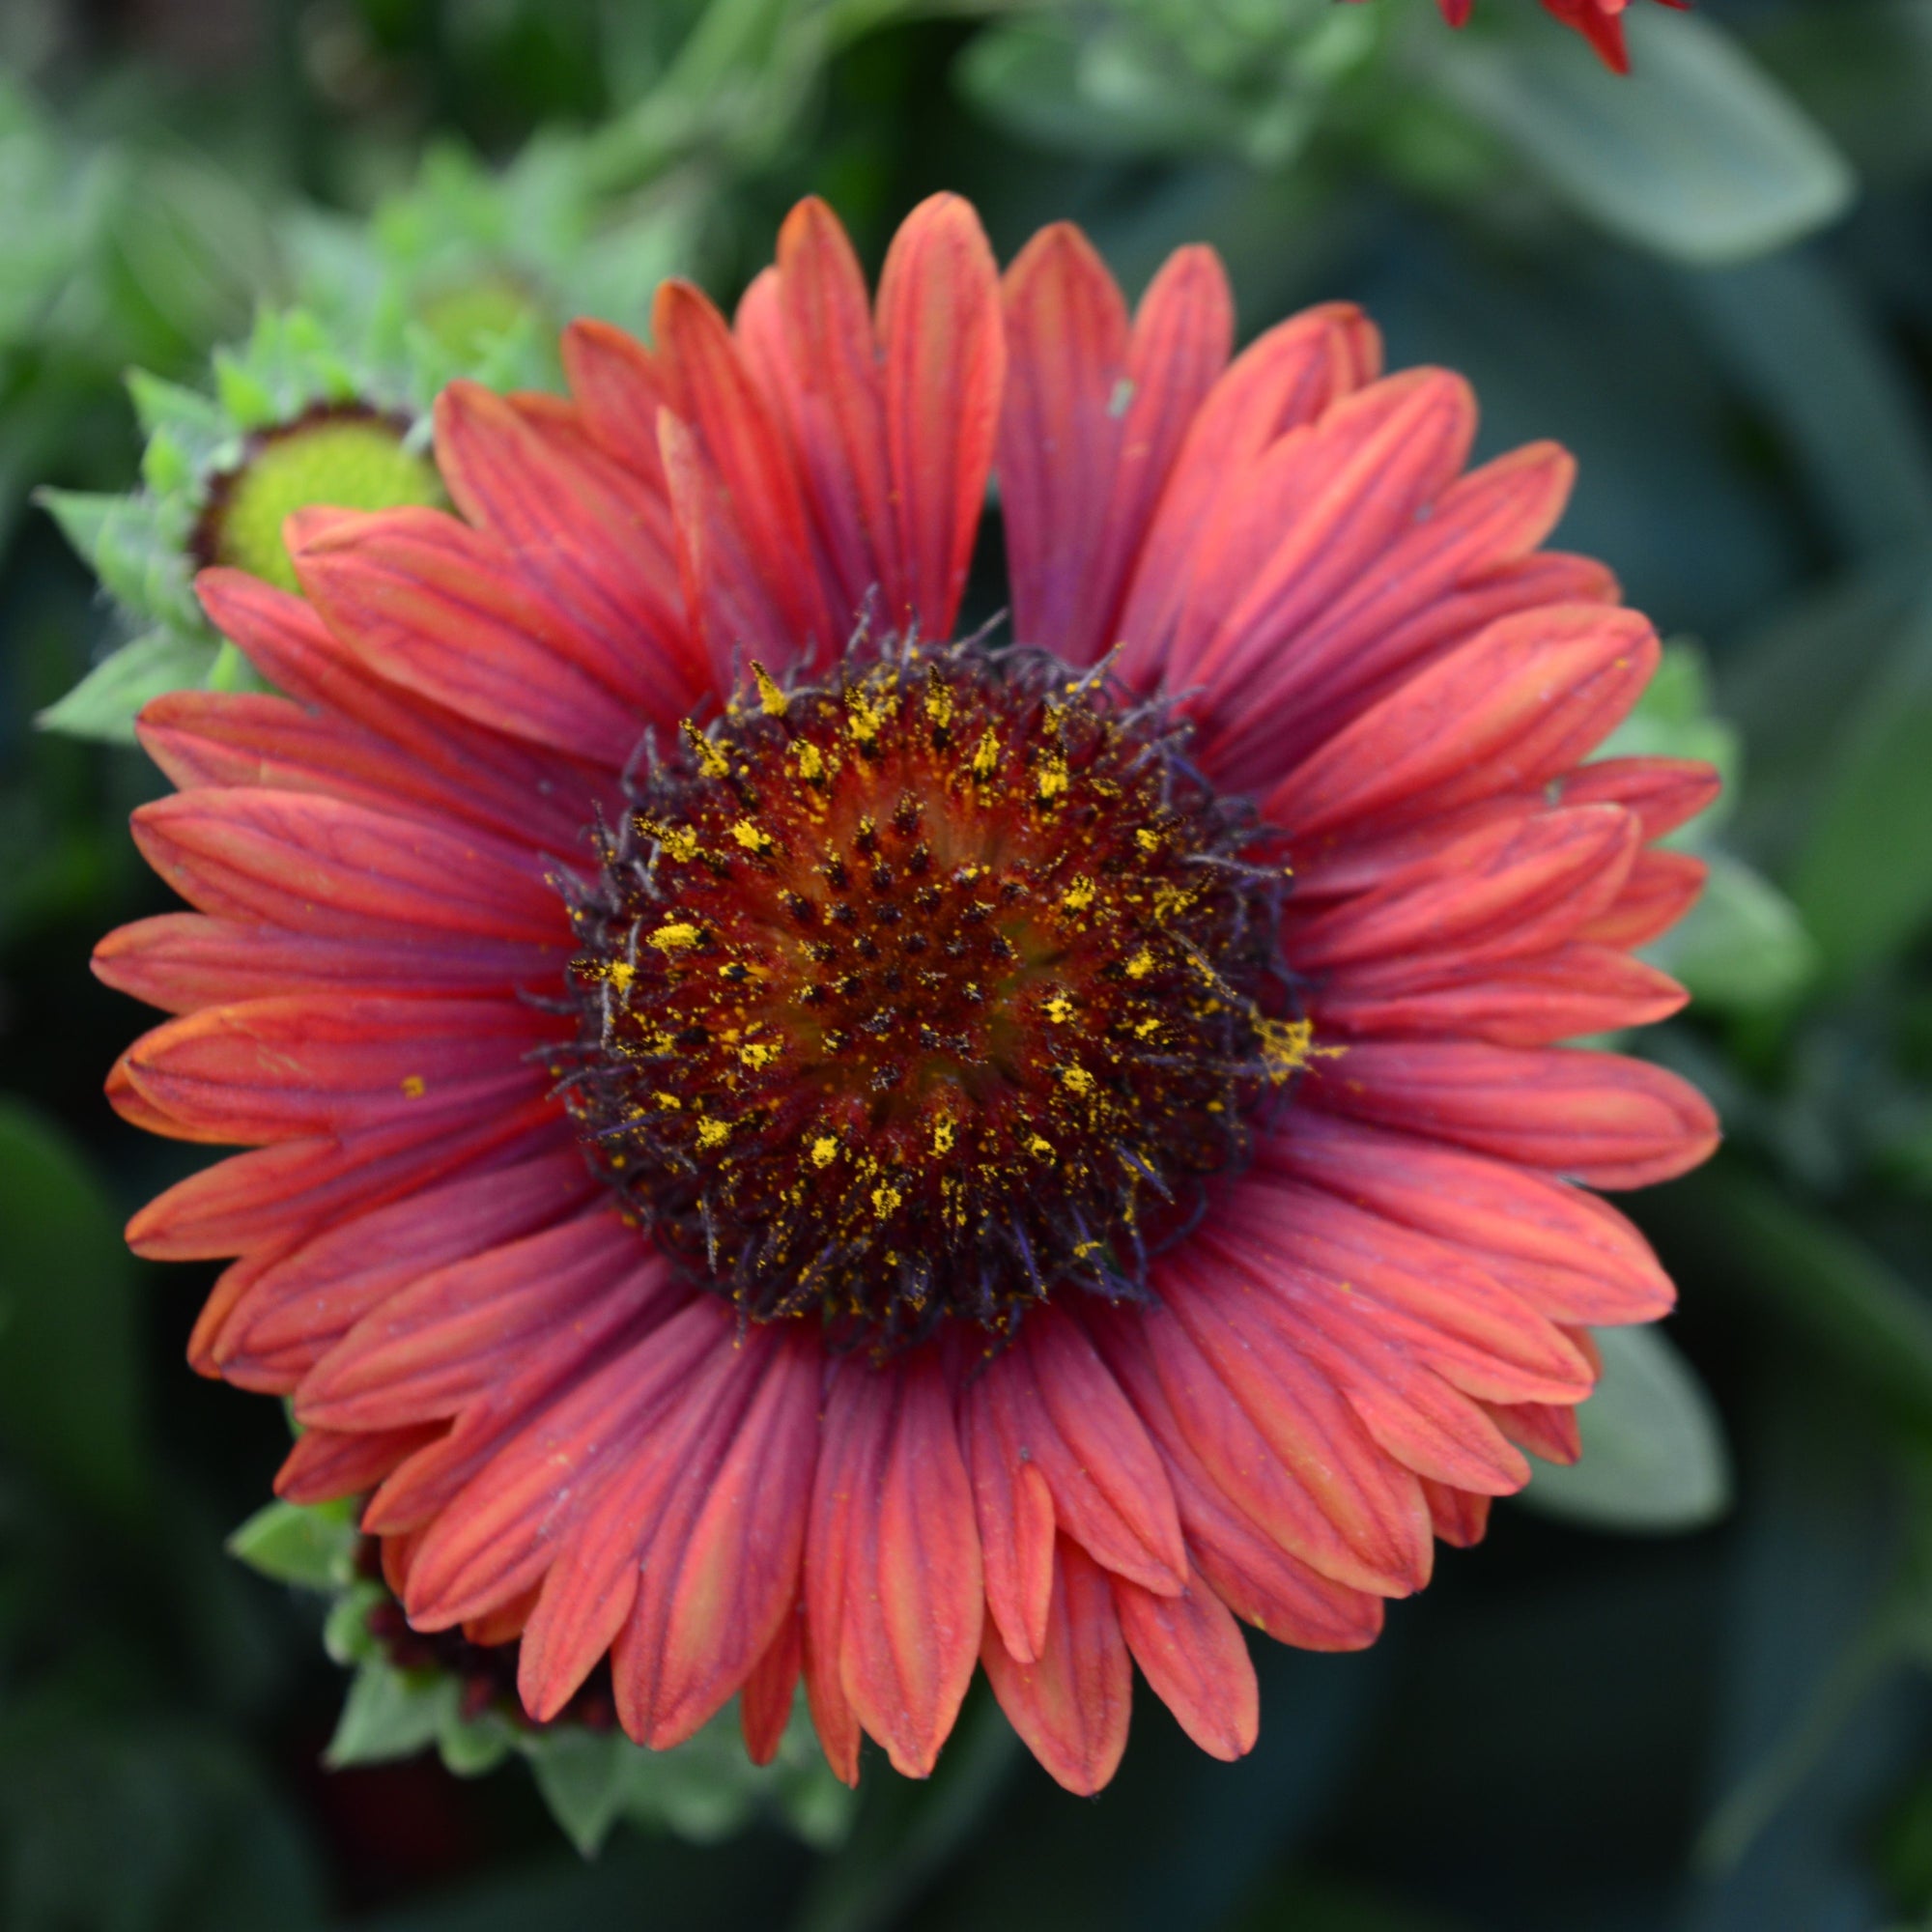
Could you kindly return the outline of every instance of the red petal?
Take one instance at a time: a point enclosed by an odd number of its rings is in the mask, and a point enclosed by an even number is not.
[[[1317,1650],[1354,1650],[1370,1644],[1382,1627],[1381,1598],[1333,1582],[1291,1554],[1243,1511],[1241,1497],[1224,1490],[1192,1449],[1164,1393],[1147,1350],[1140,1318],[1130,1311],[1108,1316],[1096,1328],[1103,1352],[1162,1450],[1195,1567],[1235,1612],[1280,1640]]]
[[[406,1116],[346,1138],[308,1139],[261,1149],[219,1162],[167,1190],[129,1221],[126,1237],[138,1254],[156,1260],[194,1260],[241,1254],[266,1242],[279,1242],[424,1187],[457,1170],[472,1172],[499,1150],[539,1151],[561,1123],[561,1111],[547,1093],[537,1093],[519,1105],[497,1104],[482,1117],[465,1113]]]
[[[326,721],[345,720],[366,734],[356,764],[335,763],[344,746],[334,723],[312,726],[333,741],[329,755],[336,778],[324,784],[319,765],[314,780],[320,788],[336,791],[345,773],[399,786],[399,796],[414,796],[440,817],[444,810],[528,847],[563,852],[577,848],[600,800],[613,816],[621,798],[607,775],[574,757],[563,756],[473,724],[411,691],[384,681],[325,627],[307,603],[240,570],[213,569],[196,577],[196,593],[215,627],[235,640],[269,680]]]
[[[559,350],[568,382],[587,431],[607,454],[647,481],[663,487],[664,473],[658,447],[658,427],[661,411],[678,406],[669,377],[647,349],[629,334],[608,323],[586,318],[574,321],[564,330]]]
[[[487,958],[505,967],[524,961],[523,977],[554,980],[573,942],[561,896],[540,874],[537,862],[478,834],[392,817],[355,805],[312,794],[237,788],[174,794],[139,807],[131,819],[135,839],[154,869],[204,911],[240,921],[355,941],[483,940]]]
[[[1148,1319],[1149,1339],[1167,1396],[1191,1446],[1223,1489],[1237,1493],[1285,1548],[1334,1579],[1384,1595],[1405,1595],[1427,1582],[1431,1559],[1427,1520],[1414,1477],[1386,1457],[1326,1378],[1274,1357],[1264,1366],[1255,1352],[1252,1332],[1259,1324],[1242,1303],[1253,1292],[1192,1245],[1170,1256],[1162,1265],[1160,1286],[1172,1322]],[[1266,1461],[1257,1460],[1254,1435],[1267,1446]]]
[[[639,1235],[608,1203],[598,1202],[584,1214],[528,1236],[508,1239],[424,1271],[363,1316],[306,1377],[297,1396],[297,1415],[305,1423],[336,1428],[390,1428],[451,1416],[504,1377],[505,1364],[523,1364],[553,1331],[583,1321],[586,1311],[638,1264],[643,1247]]]
[[[843,1577],[838,1631],[840,1682],[856,1716],[904,1776],[928,1776],[971,1678],[983,1616],[983,1578],[970,1486],[960,1449],[951,1395],[934,1362],[920,1358],[879,1370],[855,1362],[842,1367],[829,1388],[809,1544],[808,1593],[814,1562],[827,1563]],[[809,1641],[820,1641],[815,1614]]]
[[[523,1058],[558,1021],[506,1000],[400,1000],[310,993],[212,1009],[168,1022],[140,1039],[127,1057],[131,1078],[145,1097],[187,1123],[245,1144],[365,1130],[413,1113],[442,1121],[455,1109],[473,1115],[508,1104],[543,1078]]]
[[[1380,363],[1379,342],[1367,319],[1350,304],[1331,304],[1299,315],[1263,334],[1219,377],[1193,418],[1147,532],[1115,637],[1123,643],[1121,676],[1141,688],[1159,683],[1170,639],[1207,530],[1221,505],[1268,445],[1299,425],[1315,421],[1335,401],[1373,378]]]
[[[1425,1480],[1423,1486],[1435,1534],[1442,1542],[1459,1548],[1473,1547],[1482,1540],[1487,1530],[1492,1499],[1487,1495],[1472,1494],[1461,1490]]]
[[[1595,944],[1627,950],[1647,944],[1670,928],[1693,907],[1701,894],[1709,871],[1705,862],[1688,853],[1653,848],[1639,853],[1619,897],[1599,917],[1580,929],[1577,937]]]
[[[1131,1710],[1132,1667],[1106,1575],[1075,1544],[1063,1540],[1058,1547],[1046,1635],[1037,1662],[1021,1662],[1008,1655],[990,1625],[984,1633],[980,1654],[992,1690],[1018,1734],[1056,1781],[1078,1795],[1091,1796],[1111,1780],[1124,1751]]]
[[[1086,575],[1105,524],[1122,425],[1115,397],[1126,375],[1128,326],[1125,305],[1110,273],[1083,233],[1063,221],[1037,232],[1008,269],[1003,285],[1006,334],[1009,358],[998,444],[1000,485],[1016,638],[1077,664],[1091,661],[1092,653],[1068,647],[1085,614]]]
[[[1566,1465],[1577,1463],[1582,1453],[1577,1414],[1575,1406],[1538,1404],[1493,1405],[1492,1412],[1499,1428],[1511,1440],[1546,1461]]]
[[[681,1456],[681,1479],[639,1557],[641,1574],[635,1607],[611,1654],[618,1707],[629,1733],[652,1748],[665,1749],[694,1734],[743,1683],[791,1615],[797,1593],[811,1487],[824,1356],[818,1338],[800,1332],[779,1337],[760,1380],[751,1358],[734,1363],[734,1378],[751,1392],[721,1418],[728,1432],[717,1459]],[[756,1354],[754,1342],[741,1338],[734,1343],[742,1359]]]
[[[564,949],[456,936],[439,941],[421,930],[386,941],[319,937],[190,913],[157,915],[113,931],[99,944],[90,965],[97,977],[118,990],[173,1014],[308,990],[361,990],[391,996],[496,995],[513,999],[521,986],[554,983],[568,954]]]
[[[1393,975],[1366,985],[1352,979],[1320,993],[1313,1008],[1319,1033],[1418,1035],[1480,1039],[1506,1046],[1537,1047],[1662,1020],[1686,1006],[1690,994],[1670,977],[1622,952],[1604,947],[1572,945],[1533,959],[1444,972]],[[1406,991],[1389,981],[1409,981]]]
[[[505,546],[439,511],[412,509],[364,514],[302,511],[289,521],[288,543],[304,592],[330,629],[381,676],[495,730],[617,769],[637,748],[643,723],[628,698],[633,669],[553,604],[529,591]]]
[[[1142,1673],[1192,1741],[1211,1757],[1233,1762],[1254,1747],[1259,1728],[1259,1690],[1247,1646],[1234,1616],[1201,1577],[1195,1577],[1180,1597],[1158,1597],[1118,1577],[1112,1582],[1122,1632]]]
[[[263,1251],[245,1291],[210,1303],[197,1325],[194,1349],[206,1357],[206,1373],[222,1374],[246,1385],[290,1389],[371,1310],[430,1271],[537,1231],[581,1208],[597,1187],[575,1146],[510,1166],[492,1165],[334,1226],[285,1252]]]
[[[1086,1335],[1075,1322],[1049,1315],[1027,1322],[1015,1343],[976,1377],[966,1392],[984,1433],[1003,1451],[1015,1483],[1028,1465],[1045,1478],[1058,1525],[1104,1567],[1160,1593],[1173,1594],[1182,1587],[1187,1563],[1174,1502],[1157,1451]]]
[[[1474,436],[1476,404],[1465,381],[1447,372],[1419,368],[1380,381],[1338,403],[1304,434],[1282,440],[1243,482],[1239,497],[1205,539],[1173,650],[1168,680],[1174,687],[1206,686],[1201,711],[1211,720],[1225,700],[1242,704],[1244,691],[1268,670],[1294,636],[1359,582],[1460,473]]]
[[[895,236],[884,266],[877,299],[877,329],[884,358],[887,440],[910,618],[928,640],[950,638],[969,567],[992,462],[1007,360],[996,265],[972,207],[956,195],[941,194],[920,203]]]
[[[1674,1305],[1674,1289],[1640,1235],[1605,1204],[1548,1178],[1424,1141],[1306,1110],[1295,1115],[1292,1128],[1264,1142],[1257,1151],[1263,1166],[1304,1177],[1362,1208],[1472,1252],[1486,1271],[1556,1321],[1617,1323],[1652,1320]]]
[[[962,1445],[973,1486],[989,1611],[1010,1655],[1021,1663],[1034,1662],[1044,1640],[1052,1585],[1055,1519],[1051,1493],[1042,1472],[1031,1463],[1015,1463],[984,1391],[982,1375],[967,1382],[961,1401]]]
[[[609,1491],[649,1465],[649,1447],[657,1422],[685,1397],[695,1379],[723,1373],[732,1332],[730,1312],[713,1297],[699,1296],[626,1350],[602,1352],[602,1366],[558,1403],[522,1427],[431,1524],[410,1577],[409,1616],[419,1629],[443,1629],[487,1610],[523,1591],[545,1574],[576,1526],[588,1520]]]
[[[1574,764],[1622,719],[1655,670],[1660,647],[1648,623],[1634,612],[1579,605],[1543,609],[1498,622],[1473,641],[1416,675],[1317,752],[1264,801],[1264,816],[1304,839],[1372,815],[1448,810],[1492,793],[1532,790]]]
[[[510,566],[535,603],[552,606],[572,628],[598,639],[602,647],[595,668],[639,717],[670,725],[686,713],[704,689],[708,666],[686,630],[669,507],[662,486],[650,487],[598,452],[566,407],[542,399],[566,414],[557,421],[471,383],[456,382],[436,402],[437,463],[463,514],[502,540]]]
[[[440,1433],[437,1426],[405,1430],[356,1434],[309,1429],[299,1435],[273,1482],[276,1495],[304,1507],[368,1492],[393,1467]]]
[[[1635,1187],[1673,1178],[1705,1160],[1719,1142],[1718,1121],[1707,1099],[1686,1081],[1662,1068],[1615,1055],[1573,1049],[1517,1050],[1471,1043],[1371,1040],[1353,1044],[1340,1060],[1320,1063],[1303,1091],[1306,1099],[1327,1110],[1457,1143],[1504,1159],[1566,1174],[1596,1187]]]
[[[653,311],[653,329],[674,392],[679,434],[660,419],[659,440],[678,526],[679,558],[688,604],[702,632],[714,677],[729,684],[738,654],[747,651],[779,668],[800,659],[822,661],[844,642],[843,619],[827,608],[815,572],[799,566],[811,555],[805,504],[781,434],[741,359],[723,317],[696,289],[675,280],[661,286]]]
[[[1718,797],[1722,784],[1715,768],[1701,761],[1646,756],[1607,758],[1577,767],[1560,781],[1564,804],[1616,803],[1637,814],[1645,841],[1657,840],[1707,810]]]
[[[1378,962],[1387,962],[1408,980],[1439,964],[1520,958],[1562,943],[1613,901],[1631,868],[1637,845],[1637,821],[1618,806],[1605,805],[1545,812],[1485,828],[1444,846],[1438,855],[1375,890],[1288,928],[1284,947],[1295,969],[1308,974],[1367,961],[1371,975]]]
[[[788,1727],[795,1702],[802,1663],[803,1625],[802,1606],[794,1603],[781,1620],[778,1632],[747,1678],[740,1691],[740,1719],[748,1756],[753,1764],[764,1766],[775,1758]]]

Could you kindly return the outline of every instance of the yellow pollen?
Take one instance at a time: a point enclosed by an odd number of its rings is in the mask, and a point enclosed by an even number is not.
[[[781,1048],[777,1042],[755,1041],[744,1044],[739,1050],[739,1058],[744,1065],[754,1070],[760,1070],[780,1058]]]
[[[729,1124],[722,1121],[707,1118],[699,1120],[697,1126],[697,1139],[699,1147],[706,1150],[715,1149],[728,1139],[730,1132]]]
[[[774,842],[769,835],[747,819],[739,819],[729,828],[733,838],[746,850],[756,853],[768,850]]]
[[[1070,911],[1078,912],[1084,911],[1091,907],[1096,897],[1098,889],[1094,880],[1086,874],[1075,876],[1062,895],[1062,905]]]
[[[648,943],[667,952],[696,946],[700,936],[700,929],[694,923],[687,922],[671,922],[659,926],[648,935]]]
[[[895,707],[890,696],[874,700],[857,689],[847,695],[848,728],[853,738],[863,744],[870,741],[876,737],[882,725],[890,720]]]
[[[942,729],[950,725],[955,714],[956,704],[952,690],[935,677],[928,680],[924,696],[924,711],[933,724]]]
[[[1127,959],[1124,970],[1131,979],[1143,979],[1153,970],[1155,962],[1150,948],[1143,946]]]
[[[797,743],[793,748],[800,775],[806,781],[816,781],[824,775],[825,761],[816,745],[808,740]]]
[[[1257,1016],[1255,1023],[1268,1078],[1278,1085],[1315,1059],[1339,1057],[1347,1050],[1339,1046],[1317,1047],[1314,1043],[1313,1022],[1305,1019],[1290,1022]]]
[[[682,1111],[682,1100],[675,1094],[661,1090],[654,1093],[653,1097],[667,1111]]]
[[[783,715],[788,705],[788,696],[760,664],[753,660],[752,668],[762,710],[766,715],[776,717]]]
[[[1071,784],[1066,760],[1060,753],[1050,753],[1042,759],[1036,781],[1037,792],[1041,801],[1049,802],[1066,793]]]
[[[1040,1158],[1052,1158],[1055,1152],[1053,1145],[1043,1137],[1035,1134],[1027,1144],[1027,1151]]]
[[[834,1136],[820,1135],[811,1142],[810,1156],[815,1165],[822,1168],[830,1164],[838,1154],[838,1145]]]
[[[1136,1037],[1144,1039],[1152,1037],[1159,1029],[1160,1021],[1156,1018],[1151,1018],[1137,1023],[1133,1030]]]
[[[942,1117],[933,1123],[931,1144],[933,1152],[942,1154],[950,1151],[956,1142],[956,1124],[951,1118]]]
[[[680,863],[688,863],[697,855],[699,848],[699,839],[696,830],[690,826],[666,826],[653,823],[645,827],[659,841],[664,851],[671,858]]]
[[[1073,1016],[1075,1009],[1071,1001],[1063,993],[1056,993],[1045,1002],[1043,1009],[1049,1019],[1056,1024],[1063,1024]]]
[[[989,726],[983,733],[974,751],[971,761],[971,769],[976,777],[982,780],[991,776],[999,761],[1000,744],[996,732]]]
[[[1084,1067],[1076,1065],[1062,1070],[1061,1077],[1064,1086],[1071,1093],[1083,1096],[1092,1093],[1095,1085],[1094,1076]]]
[[[1162,842],[1160,834],[1149,828],[1138,828],[1135,834],[1136,844],[1144,854],[1151,855],[1157,852]]]
[[[611,961],[607,970],[607,979],[621,995],[627,991],[636,975],[636,968],[630,961]]]
[[[420,1099],[426,1092],[426,1083],[422,1076],[412,1074],[402,1079],[400,1083],[401,1091],[408,1099]]]
[[[704,776],[715,779],[726,776],[729,771],[729,759],[725,750],[700,730],[693,720],[687,719],[683,723],[682,729],[693,750]]]
[[[903,1196],[897,1188],[882,1184],[871,1191],[871,1200],[876,1215],[882,1219],[887,1218],[901,1206]]]

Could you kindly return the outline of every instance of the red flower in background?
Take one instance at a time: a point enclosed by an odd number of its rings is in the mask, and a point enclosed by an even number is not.
[[[412,1623],[520,1646],[520,1690],[534,1716],[557,1712],[607,1652],[625,1730],[667,1747],[738,1694],[752,1754],[773,1751],[802,1675],[828,1759],[849,1780],[867,1732],[910,1775],[929,1772],[977,1665],[1051,1774],[1080,1792],[1104,1784],[1123,1750],[1134,1664],[1205,1749],[1232,1758],[1255,1739],[1256,1685],[1237,1619],[1310,1648],[1351,1649],[1529,1474],[1520,1449],[1568,1460],[1595,1366],[1586,1327],[1660,1316],[1672,1291],[1635,1231],[1591,1193],[1678,1175],[1715,1145],[1710,1107],[1654,1065],[1554,1042],[1661,1018],[1684,994],[1632,955],[1695,897],[1697,865],[1653,842],[1713,796],[1709,770],[1657,759],[1584,760],[1651,677],[1657,639],[1599,564],[1539,548],[1564,507],[1572,465],[1546,443],[1466,469],[1476,411],[1462,380],[1429,368],[1382,378],[1374,328],[1339,304],[1281,324],[1230,363],[1230,293],[1210,252],[1175,255],[1133,315],[1077,230],[1045,230],[1000,280],[971,210],[939,196],[893,242],[874,311],[838,221],[805,202],[729,327],[694,288],[662,291],[650,349],[594,323],[566,335],[571,401],[452,388],[437,411],[437,456],[459,512],[308,513],[293,533],[304,599],[222,569],[201,579],[207,609],[286,696],[177,694],[148,707],[142,737],[181,791],[135,814],[142,850],[193,905],[104,941],[100,975],[179,1016],[137,1042],[109,1081],[124,1115],[164,1135],[252,1148],[168,1190],[129,1229],[151,1257],[234,1256],[192,1337],[201,1371],[292,1398],[303,1430],[277,1486],[299,1501],[356,1494]],[[953,639],[989,473],[998,471],[1016,650]]]
[[[1630,0],[1541,0],[1545,10],[1584,36],[1608,67],[1620,73],[1627,73],[1630,68],[1622,18]],[[1463,27],[1470,16],[1474,0],[1437,0],[1442,14],[1452,27]],[[1659,0],[1659,4],[1689,12],[1692,0]]]

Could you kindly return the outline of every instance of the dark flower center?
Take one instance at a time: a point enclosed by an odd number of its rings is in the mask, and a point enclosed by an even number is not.
[[[582,1027],[567,1098],[590,1157],[659,1239],[753,1321],[815,1313],[877,1345],[917,1338],[949,1315],[997,1329],[1065,1283],[1119,1299],[1143,1292],[1147,1255],[1198,1212],[1202,1180],[1241,1158],[1254,1104],[1301,1061],[1307,1029],[1287,1019],[1275,942],[1282,868],[1243,807],[1215,796],[1181,757],[1183,735],[1157,707],[1123,708],[1103,685],[1041,654],[957,646],[854,654],[827,683],[783,690],[764,674],[708,733],[696,729],[638,785],[626,822],[604,841],[600,889],[574,912],[582,951],[571,973]]]

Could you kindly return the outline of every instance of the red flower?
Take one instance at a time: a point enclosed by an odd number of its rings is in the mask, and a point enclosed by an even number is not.
[[[1630,66],[1625,41],[1622,16],[1630,0],[1541,0],[1544,7],[1550,14],[1584,36],[1608,67],[1619,73],[1628,73]],[[1452,27],[1463,27],[1470,16],[1473,0],[1437,0],[1442,14]],[[1688,12],[1692,0],[1660,0],[1660,4]]]
[[[1642,1062],[1553,1044],[1673,1012],[1682,989],[1631,956],[1695,897],[1700,868],[1654,841],[1713,796],[1707,769],[1647,758],[1583,762],[1652,675],[1658,643],[1597,563],[1538,548],[1563,508],[1572,465],[1548,443],[1466,470],[1475,405],[1457,376],[1425,368],[1383,379],[1372,326],[1342,304],[1275,327],[1230,364],[1230,293],[1207,249],[1175,255],[1133,315],[1078,231],[1047,229],[1000,281],[971,210],[942,195],[899,231],[872,311],[849,242],[823,204],[801,204],[731,327],[690,286],[661,291],[651,350],[596,323],[567,333],[570,402],[453,387],[438,408],[437,455],[459,512],[307,513],[292,535],[306,602],[225,569],[200,580],[209,612],[287,696],[176,694],[148,707],[143,740],[182,790],[135,814],[141,849],[196,907],[118,931],[97,956],[108,981],[181,1015],[137,1042],[109,1080],[120,1111],[160,1134],[252,1147],[168,1190],[129,1229],[147,1256],[233,1256],[190,1344],[201,1371],[292,1398],[304,1429],[277,1487],[302,1501],[358,1493],[413,1625],[521,1644],[521,1694],[537,1718],[556,1712],[608,1651],[624,1728],[666,1747],[738,1693],[753,1755],[773,1750],[801,1673],[829,1760],[849,1780],[866,1732],[908,1774],[929,1772],[978,1663],[1035,1753],[1069,1788],[1097,1789],[1122,1756],[1134,1663],[1206,1750],[1232,1758],[1254,1742],[1257,1694],[1239,1620],[1304,1647],[1351,1649],[1529,1474],[1520,1448],[1570,1459],[1594,1360],[1585,1327],[1658,1317],[1672,1292],[1638,1235],[1590,1193],[1678,1175],[1715,1145],[1712,1110],[1682,1081]],[[952,640],[989,474],[997,469],[1017,652]]]

